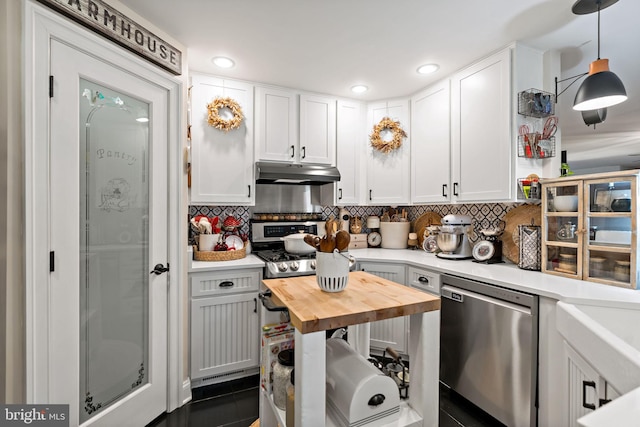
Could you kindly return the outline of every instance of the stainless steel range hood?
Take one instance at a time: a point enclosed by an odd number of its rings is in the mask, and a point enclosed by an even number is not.
[[[256,183],[263,183],[288,184],[319,185],[335,182],[340,180],[340,173],[336,167],[324,165],[300,164],[295,164],[272,162],[256,162]]]

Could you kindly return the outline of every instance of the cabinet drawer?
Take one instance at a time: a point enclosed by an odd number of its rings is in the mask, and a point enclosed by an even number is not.
[[[440,295],[441,278],[439,273],[428,270],[409,267],[408,270],[408,285],[410,286],[435,295]]]
[[[192,273],[190,278],[191,284],[191,293],[192,297],[198,297],[252,291],[256,291],[259,289],[260,275],[259,269],[253,271],[226,271],[202,273]]]

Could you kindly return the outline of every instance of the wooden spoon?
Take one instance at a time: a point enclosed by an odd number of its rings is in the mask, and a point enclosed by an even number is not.
[[[305,235],[303,239],[306,243],[314,248],[319,249],[319,245],[320,239],[318,236],[308,234],[306,235]]]
[[[350,235],[347,231],[343,230],[339,230],[341,231],[338,231],[335,238],[336,242],[335,247],[341,252],[347,250],[350,242]]]
[[[319,247],[321,252],[325,252],[328,253],[333,252],[336,246],[335,243],[335,239],[332,235],[328,234],[327,234],[320,240]]]

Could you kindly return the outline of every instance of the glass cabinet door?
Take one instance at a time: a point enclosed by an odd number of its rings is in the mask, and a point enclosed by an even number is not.
[[[546,186],[543,195],[544,222],[543,271],[560,273],[578,278],[582,274],[581,247],[584,237],[581,231],[582,215],[581,205],[583,200],[582,193],[583,188],[580,181],[567,181],[554,185]]]
[[[636,192],[636,180],[630,178],[620,178],[614,181],[603,179],[585,181],[585,230],[588,230],[588,239],[586,243],[586,263],[585,279],[627,287],[631,286],[635,287],[635,278],[631,274],[637,270],[632,248],[636,247],[636,236],[633,232],[633,218],[636,211],[636,198],[631,196]]]

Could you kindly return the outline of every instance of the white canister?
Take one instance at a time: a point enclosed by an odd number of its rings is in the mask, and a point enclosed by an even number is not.
[[[220,238],[220,234],[200,234],[198,241],[198,250],[202,252],[203,251],[213,251],[215,246],[218,242]]]
[[[382,222],[380,225],[380,233],[382,238],[381,247],[389,249],[406,249],[408,246],[408,238],[410,227],[410,222]]]
[[[367,228],[372,229],[376,229],[380,227],[380,218],[377,216],[368,216],[366,222],[366,224]]]

